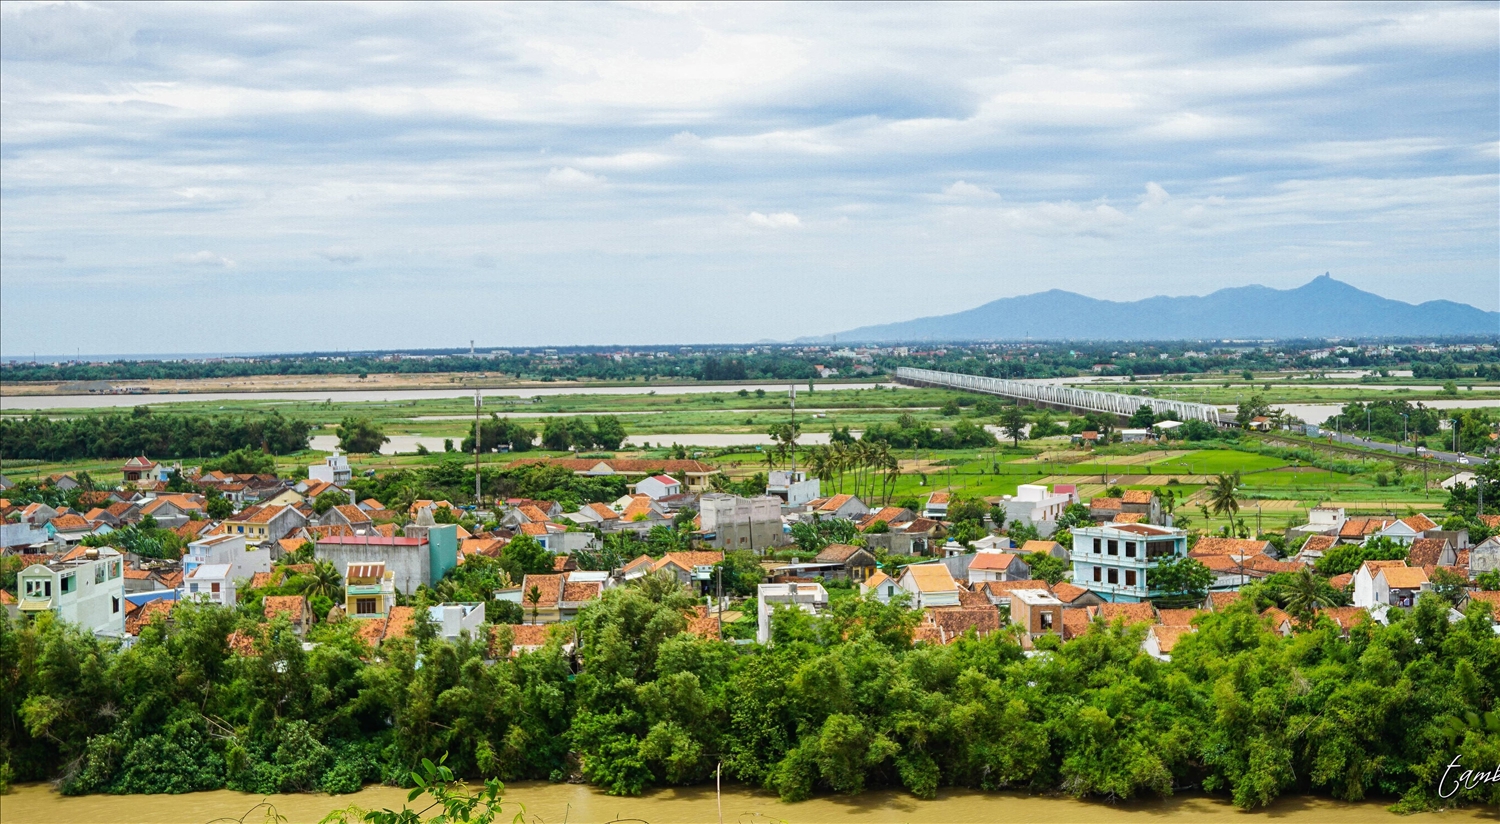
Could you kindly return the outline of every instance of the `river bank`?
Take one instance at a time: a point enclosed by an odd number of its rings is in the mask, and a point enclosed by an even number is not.
[[[936,800],[924,801],[900,791],[869,791],[857,796],[825,796],[794,804],[781,803],[774,794],[734,786],[725,788],[722,797],[722,821],[734,824],[844,824],[989,824],[999,821],[1042,824],[1135,824],[1139,822],[1248,822],[1260,820],[1282,824],[1356,824],[1384,820],[1417,823],[1497,820],[1494,811],[1467,810],[1397,817],[1385,810],[1390,802],[1344,803],[1321,798],[1287,797],[1258,813],[1246,813],[1221,800],[1198,795],[1112,804],[1063,798],[956,790],[941,792]],[[141,824],[201,824],[218,819],[262,822],[264,811],[245,816],[263,798],[227,790],[176,795],[63,797],[46,784],[27,784],[0,798],[0,824],[38,824],[114,822]],[[719,806],[712,786],[666,789],[635,798],[611,797],[584,785],[517,782],[507,786],[505,822],[523,805],[528,824],[600,824],[630,817],[654,824],[706,824],[720,821]],[[401,809],[406,790],[373,785],[356,794],[337,796],[307,794],[271,796],[265,799],[293,824],[317,821],[331,811],[353,805],[366,809]]]

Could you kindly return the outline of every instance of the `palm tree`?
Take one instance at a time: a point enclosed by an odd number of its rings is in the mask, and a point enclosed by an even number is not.
[[[533,623],[536,623],[538,615],[539,603],[541,596],[541,591],[537,585],[533,584],[525,594],[525,599],[532,605],[532,613]]]
[[[342,581],[341,577],[332,563],[326,560],[314,561],[314,569],[308,576],[303,588],[303,594],[310,599],[319,595],[325,596],[335,600]]]
[[[1336,601],[1326,589],[1323,579],[1315,575],[1310,568],[1305,567],[1293,575],[1284,592],[1287,610],[1300,618],[1308,618],[1319,609],[1337,605]]]
[[[1214,482],[1208,486],[1208,510],[1217,515],[1223,516],[1228,515],[1232,519],[1237,514],[1240,508],[1236,490],[1239,480],[1238,472],[1231,475],[1218,474]]]

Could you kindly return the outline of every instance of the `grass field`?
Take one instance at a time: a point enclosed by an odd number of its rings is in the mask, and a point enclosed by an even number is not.
[[[1263,529],[1305,522],[1306,509],[1332,500],[1356,513],[1399,513],[1440,507],[1447,495],[1434,486],[1444,475],[1408,471],[1398,476],[1387,456],[1371,452],[1352,474],[1331,472],[1273,456],[1231,448],[1169,449],[1119,444],[1090,452],[1073,447],[1065,437],[978,450],[895,450],[901,474],[886,490],[889,502],[924,498],[937,489],[990,498],[1014,493],[1019,485],[1029,483],[1075,483],[1084,498],[1103,493],[1107,484],[1172,492],[1194,528],[1218,528],[1224,519],[1202,517],[1203,487],[1219,474],[1240,473],[1241,517],[1251,523],[1257,509]],[[490,397],[484,409],[540,428],[551,415],[617,414],[633,437],[654,442],[653,434],[759,434],[791,417],[788,400],[783,393],[745,391],[689,395],[643,394],[578,394],[529,399]],[[390,434],[460,439],[472,429],[473,400],[461,398],[386,402],[314,402],[273,400],[181,403],[147,396],[154,414],[257,414],[273,410],[318,424],[315,435],[327,435],[345,415],[372,417]],[[937,410],[951,399],[961,399],[971,417],[976,396],[942,389],[866,389],[799,391],[797,419],[804,433],[825,433],[844,425],[857,432],[908,413],[934,427],[953,423]],[[85,470],[103,483],[119,482],[121,460],[52,463],[4,461],[0,470],[13,479]],[[1266,394],[1274,401],[1309,401],[1352,398],[1395,397],[1391,392],[1351,384],[1346,387],[1279,387]],[[433,465],[457,457],[469,463],[473,457],[436,454],[357,455],[351,461],[357,472]],[[731,478],[745,478],[769,468],[764,452],[748,451],[728,454],[704,448],[693,455],[721,467]],[[1181,390],[1187,399],[1208,389],[1213,402],[1230,402],[1203,380],[1196,384],[1150,384],[1138,388]],[[322,453],[309,451],[276,459],[281,473],[321,460]],[[485,465],[502,465],[523,456],[496,454],[482,456]],[[617,453],[621,456],[666,456],[661,448]],[[837,476],[822,485],[825,495],[840,490]],[[104,410],[54,410],[51,414],[101,414]],[[855,491],[855,475],[845,472],[843,491]],[[525,458],[559,454],[533,450]],[[1237,380],[1239,393],[1249,387]]]

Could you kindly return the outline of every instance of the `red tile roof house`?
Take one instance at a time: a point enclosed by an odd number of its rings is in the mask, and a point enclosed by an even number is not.
[[[1009,552],[989,552],[976,552],[968,568],[968,582],[974,584],[990,581],[1003,581],[1031,579],[1031,567],[1017,555]]]
[[[816,499],[809,504],[810,513],[822,519],[834,518],[853,521],[857,521],[869,512],[869,507],[853,494],[840,494],[829,497]]]
[[[262,599],[264,617],[269,621],[280,615],[286,616],[299,636],[304,635],[312,624],[312,611],[305,596],[298,595],[273,596],[269,595]]]

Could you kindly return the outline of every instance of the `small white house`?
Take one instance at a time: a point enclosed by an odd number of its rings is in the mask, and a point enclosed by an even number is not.
[[[680,494],[682,490],[682,484],[672,477],[665,475],[653,475],[635,483],[635,493],[646,495],[653,500],[658,500],[665,497]]]
[[[789,604],[810,615],[817,615],[826,610],[828,603],[828,593],[820,583],[774,583],[758,585],[757,600],[757,643],[768,644],[771,636],[771,620],[772,614],[777,604]]]
[[[1371,560],[1363,563],[1353,576],[1353,587],[1352,606],[1368,609],[1390,603],[1390,580],[1380,574],[1387,569],[1409,569],[1403,560],[1389,560],[1385,561]],[[1425,583],[1425,572],[1422,577]],[[1423,572],[1417,568],[1416,572]],[[1401,583],[1405,583],[1404,577]]]
[[[204,564],[196,567],[192,572],[184,574],[184,584],[187,589],[186,597],[190,599],[227,606],[232,606],[236,603],[235,588],[231,564]]]
[[[765,495],[780,499],[784,505],[791,507],[800,507],[820,497],[821,481],[816,478],[809,478],[804,471],[774,470],[769,473]]]
[[[332,454],[323,463],[310,465],[308,469],[308,480],[317,480],[341,486],[348,484],[352,478],[352,471],[346,457],[335,447]]]
[[[271,572],[270,548],[263,544],[248,544],[244,535],[219,534],[205,537],[189,544],[182,560],[184,574],[190,573],[199,566],[211,564],[224,564],[230,566],[231,579],[249,579],[257,572]]]
[[[930,607],[957,606],[961,605],[958,587],[946,565],[939,563],[910,564],[903,569],[898,581],[900,587],[911,596],[913,608],[924,609]]]
[[[872,597],[883,603],[888,603],[898,594],[904,592],[896,581],[882,571],[877,571],[860,584],[861,596]]]
[[[471,638],[481,638],[481,628],[485,620],[484,603],[444,603],[428,607],[429,619],[438,626],[438,633],[442,638],[452,641],[459,639],[462,633],[467,632]]]

